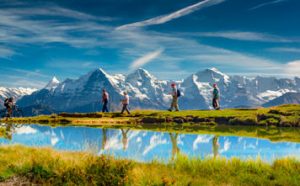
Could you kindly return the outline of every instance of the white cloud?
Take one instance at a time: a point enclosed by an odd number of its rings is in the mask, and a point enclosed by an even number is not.
[[[220,154],[224,152],[226,152],[230,149],[231,143],[228,138],[224,141],[224,147],[220,150]]]
[[[161,54],[164,50],[162,49],[161,49],[148,53],[132,62],[132,64],[130,66],[131,69],[136,69],[145,65],[150,62],[154,59],[161,55]]]
[[[275,1],[271,1],[264,3],[260,4],[249,9],[249,10],[253,10],[264,7],[265,6],[266,6],[279,3],[286,1],[288,0],[273,0]]]
[[[105,149],[106,150],[119,150],[123,148],[122,142],[120,138],[121,138],[121,132],[119,132],[119,133],[109,138],[106,144]]]
[[[139,136],[136,140],[137,143],[141,143],[142,142],[142,138],[140,137]]]
[[[55,146],[59,141],[59,139],[54,131],[52,130],[50,139],[52,147],[53,146]]]
[[[18,134],[34,134],[38,131],[37,130],[29,126],[23,126],[19,128],[16,128],[16,129],[15,133]]]
[[[255,32],[251,32],[233,31],[226,31],[222,32],[209,32],[199,33],[200,36],[209,37],[217,37],[235,40],[247,41],[251,41],[258,42],[256,41],[263,42],[281,42],[285,43],[294,42],[299,42],[299,39],[289,39],[283,38],[279,36],[262,33]]]
[[[139,22],[137,22],[120,26],[121,27],[117,27],[117,30],[129,29],[132,28],[148,26],[153,25],[162,24],[168,22],[172,20],[192,13],[203,8],[215,5],[224,1],[226,0],[205,0],[189,6],[176,11],[169,14],[156,17]]]
[[[292,61],[286,64],[284,69],[285,69],[284,71],[288,74],[296,76],[300,76],[300,60],[295,60],[297,61]]]
[[[210,135],[198,135],[196,139],[194,140],[193,145],[193,150],[197,150],[198,148],[198,144],[203,143],[209,143],[209,141],[214,137]]]
[[[152,137],[151,135],[150,142],[149,146],[146,147],[143,152],[143,155],[145,155],[150,151],[159,145],[164,144],[168,143],[167,142],[167,140],[163,138],[163,133],[161,134],[154,134]]]

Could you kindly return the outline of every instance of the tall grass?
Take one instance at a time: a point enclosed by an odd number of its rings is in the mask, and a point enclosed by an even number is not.
[[[126,176],[131,166],[131,162],[124,160],[114,160],[109,157],[101,156],[100,158],[87,153],[73,153],[67,152],[59,153],[47,148],[38,149],[36,148],[29,148],[18,146],[6,147],[0,149],[0,179],[3,181],[13,176],[26,177],[30,182],[55,185],[62,185],[66,184],[71,185],[124,185],[126,181]]]
[[[19,146],[0,147],[0,177],[2,182],[12,177],[23,178],[33,183],[56,185],[198,185],[287,185],[296,186],[300,184],[300,162],[295,159],[289,158],[277,160],[272,164],[265,163],[260,160],[251,160],[243,161],[239,159],[233,159],[229,160],[218,158],[214,158],[201,160],[196,158],[190,159],[184,156],[180,156],[176,159],[166,164],[155,161],[148,163],[139,163],[128,160],[118,160],[105,156],[97,156],[86,153],[64,152],[57,152],[47,148],[30,148]]]

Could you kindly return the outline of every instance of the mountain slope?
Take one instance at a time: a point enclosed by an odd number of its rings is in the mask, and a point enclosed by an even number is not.
[[[288,92],[290,93],[287,93],[266,103],[264,104],[263,105],[263,106],[268,107],[279,105],[286,104],[300,104],[300,93]]]

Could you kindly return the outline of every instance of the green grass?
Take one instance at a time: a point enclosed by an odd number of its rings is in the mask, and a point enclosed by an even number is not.
[[[13,177],[17,180],[25,180],[33,183],[53,185],[153,185],[247,185],[283,185],[295,186],[300,184],[300,161],[290,158],[277,160],[272,164],[268,164],[258,160],[250,160],[244,161],[237,159],[226,160],[220,158],[199,160],[201,159],[189,159],[183,156],[179,157],[175,160],[166,164],[156,161],[149,163],[140,163],[128,160],[118,160],[111,157],[103,156],[98,157],[91,154],[83,153],[59,152],[46,148],[30,148],[19,146],[10,146],[8,147],[0,147],[0,178],[3,183],[7,183]]]

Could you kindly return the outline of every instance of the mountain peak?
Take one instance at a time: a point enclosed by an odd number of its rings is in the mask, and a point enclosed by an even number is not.
[[[227,75],[218,70],[217,68],[213,67],[214,68],[205,69],[204,71],[200,71],[197,73],[196,74],[200,79],[200,81],[205,82],[213,83],[218,82],[222,79],[225,83],[228,83],[230,81],[230,77]]]
[[[56,77],[55,75],[48,83],[45,87],[45,89],[51,90],[52,89],[56,88],[57,86],[60,82]]]
[[[131,77],[133,76],[138,78],[139,79],[145,79],[143,78],[152,79],[156,79],[155,77],[146,70],[142,68],[138,68],[138,69],[133,72],[133,73],[128,76],[132,76]]]
[[[152,76],[148,71],[142,68],[140,68],[136,70],[138,73],[143,74],[148,76]]]
[[[103,70],[105,69],[100,68],[96,69],[104,74],[105,74],[107,73]]]
[[[217,68],[213,67],[208,70],[213,71],[217,73],[221,73]]]

